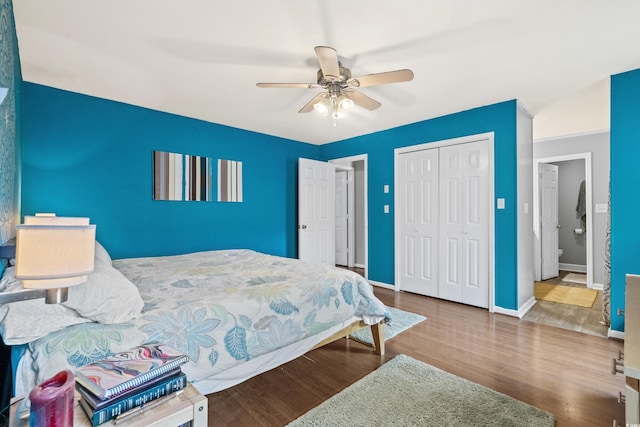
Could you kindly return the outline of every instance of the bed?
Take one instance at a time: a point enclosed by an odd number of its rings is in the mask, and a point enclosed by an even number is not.
[[[348,334],[359,328],[371,326],[379,354],[384,352],[381,322],[390,321],[389,311],[374,295],[371,285],[359,275],[348,270],[269,255],[245,249],[198,252],[182,255],[111,260],[108,253],[97,242],[95,269],[86,284],[69,288],[69,300],[63,304],[47,305],[40,299],[0,305],[0,333],[5,344],[11,346],[15,396],[25,394],[33,387],[64,369],[73,369],[114,352],[121,351],[146,342],[161,341],[187,354],[191,360],[182,369],[202,395],[219,391],[294,359],[314,348]],[[12,292],[21,287],[9,266],[0,281],[0,292]]]

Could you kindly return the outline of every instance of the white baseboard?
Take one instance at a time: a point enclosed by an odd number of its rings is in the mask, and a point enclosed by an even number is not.
[[[360,268],[365,269],[365,264],[354,263],[356,264],[354,265],[356,268]]]
[[[494,313],[502,314],[507,315],[512,317],[523,318],[530,309],[535,305],[536,301],[535,297],[531,297],[530,299],[517,310],[503,308],[498,306],[494,306]]]
[[[510,309],[506,309],[498,306],[494,306],[494,310],[493,311],[494,313],[506,315],[514,317],[519,317],[518,315],[518,311]]]
[[[616,338],[624,340],[625,336],[625,334],[626,333],[614,330],[613,330],[609,328],[607,336],[610,338]]]
[[[593,283],[592,285],[592,289],[599,290],[604,290],[604,284],[598,283]]]
[[[395,289],[394,285],[388,284],[386,283],[369,280],[367,281],[372,285],[376,286],[393,290],[395,290]]]
[[[559,269],[565,271],[575,272],[582,273],[586,273],[586,265],[571,264],[565,263],[559,263]]]
[[[523,318],[530,309],[535,305],[537,301],[536,301],[535,297],[532,296],[525,304],[523,304],[518,311],[518,316],[519,318]]]

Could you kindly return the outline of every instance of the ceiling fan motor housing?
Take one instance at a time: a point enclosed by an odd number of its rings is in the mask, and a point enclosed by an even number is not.
[[[348,68],[344,67],[340,64],[339,65],[340,76],[331,76],[325,77],[321,69],[318,70],[317,75],[317,83],[322,86],[327,86],[333,83],[342,83],[344,86],[348,80],[351,79],[351,72]]]

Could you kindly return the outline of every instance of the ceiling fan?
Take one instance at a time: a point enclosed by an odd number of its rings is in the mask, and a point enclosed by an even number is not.
[[[370,110],[374,110],[380,107],[381,103],[353,88],[359,88],[399,82],[411,81],[414,76],[413,72],[407,69],[378,73],[352,78],[351,71],[340,63],[335,49],[325,46],[316,46],[314,49],[320,65],[320,69],[317,73],[317,83],[257,83],[257,87],[268,88],[319,88],[326,89],[326,92],[319,93],[300,109],[298,113],[306,113],[315,109],[324,114],[331,113],[334,118],[339,117],[354,104]]]

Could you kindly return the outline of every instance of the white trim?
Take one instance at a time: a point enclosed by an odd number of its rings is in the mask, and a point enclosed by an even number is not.
[[[531,297],[523,306],[519,308],[518,312],[518,316],[519,318],[523,318],[530,309],[535,305],[537,301],[536,301],[535,297]]]
[[[562,270],[566,271],[582,273],[586,273],[587,269],[585,265],[573,264],[563,263],[559,263],[559,269]]]
[[[541,163],[552,163],[570,160],[584,159],[585,163],[586,199],[586,212],[590,213],[593,212],[592,189],[593,185],[592,180],[592,152],[584,152],[551,157],[540,158],[534,159],[533,171],[534,175],[533,182],[533,225],[535,237],[534,262],[534,273],[536,281],[541,281],[541,275],[540,220],[539,183],[539,168]],[[589,213],[586,217],[586,255],[587,263],[586,267],[587,283],[587,288],[593,288],[593,215]]]
[[[499,314],[506,315],[512,317],[518,317],[519,319],[518,311],[516,310],[508,309],[497,306],[494,306],[494,313]]]
[[[593,283],[592,289],[599,290],[604,290],[604,284],[600,283]]]
[[[519,310],[515,310],[503,308],[504,307],[494,306],[494,313],[506,315],[513,317],[518,317],[516,318],[522,319],[531,308],[535,305],[537,301],[536,301],[535,297],[531,297]]]
[[[350,164],[357,161],[363,161],[364,189],[364,256],[365,264],[364,266],[356,265],[357,267],[365,269],[363,276],[366,280],[368,277],[368,203],[368,154],[362,154],[346,157],[333,159],[329,160],[330,163],[339,164]]]
[[[395,290],[395,289],[394,285],[376,281],[368,280],[368,282],[372,285],[388,289]]]
[[[626,333],[614,330],[613,330],[609,328],[608,331],[607,337],[610,338],[615,338],[624,340],[625,336],[625,334]]]
[[[398,181],[398,161],[401,154],[447,146],[462,144],[485,140],[488,140],[489,162],[489,171],[488,196],[490,201],[489,206],[489,253],[488,257],[489,267],[489,297],[488,312],[495,312],[495,232],[494,228],[495,216],[494,149],[494,131],[478,134],[404,147],[394,149],[394,207],[398,206],[398,192],[395,186]],[[399,244],[398,240],[399,236],[399,220],[397,215],[394,215],[394,280],[395,284],[394,289],[400,292],[399,279],[399,255],[398,250]]]

